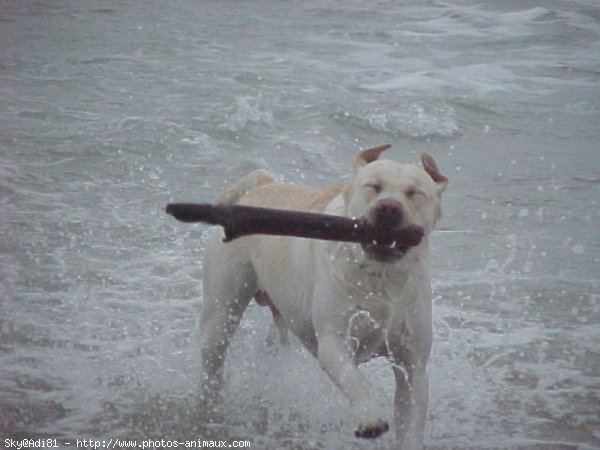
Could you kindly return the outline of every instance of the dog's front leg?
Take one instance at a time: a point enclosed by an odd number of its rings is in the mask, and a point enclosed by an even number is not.
[[[413,316],[409,315],[406,322],[411,324],[409,334],[396,333],[392,330],[388,336],[388,342],[396,384],[394,403],[396,436],[402,450],[417,450],[423,448],[424,433],[429,397],[429,383],[426,368],[432,344],[432,328],[429,302],[423,302],[420,310],[415,303],[413,312],[418,312]]]
[[[312,320],[317,340],[317,356],[320,366],[343,392],[350,402],[358,425],[355,433],[355,437],[368,438],[375,438],[387,431],[389,427],[388,423],[381,418],[381,414],[372,395],[370,384],[358,369],[354,356],[355,351],[350,344],[349,335],[349,322],[352,315],[357,311],[356,306],[352,301],[352,291],[348,291],[348,285],[342,281],[335,275],[339,268],[335,266],[340,261],[330,258],[328,251],[324,251],[317,260],[316,277],[313,294],[312,311]]]
[[[380,418],[373,399],[369,383],[354,364],[351,352],[345,336],[332,330],[324,330],[318,334],[318,360],[322,368],[343,392],[349,400],[353,408],[358,425],[355,435],[362,438],[375,438],[389,429],[388,423]]]
[[[399,442],[399,447],[403,450],[418,450],[423,448],[424,431],[428,402],[428,391],[429,383],[424,364],[412,365],[395,365],[393,369],[396,383],[396,388],[394,402],[396,436]]]

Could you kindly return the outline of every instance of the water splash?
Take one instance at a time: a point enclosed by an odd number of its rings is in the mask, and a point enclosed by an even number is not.
[[[238,133],[250,125],[270,125],[273,121],[273,112],[268,106],[263,98],[263,94],[260,90],[255,97],[245,96],[236,98],[234,107],[225,124],[225,128],[230,131]]]

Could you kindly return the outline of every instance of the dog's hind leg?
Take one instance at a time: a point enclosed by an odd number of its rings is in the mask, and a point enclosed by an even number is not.
[[[263,306],[268,306],[271,312],[278,336],[279,344],[284,345],[289,345],[289,338],[288,327],[279,310],[274,304],[266,291],[257,290],[254,297],[258,305]],[[274,333],[270,332],[266,342],[271,345],[275,343],[276,339],[273,335]]]
[[[201,351],[202,365],[202,398],[206,401],[211,402],[218,399],[218,395],[223,385],[224,365],[227,351],[232,338],[256,289],[256,284],[253,270],[250,262],[241,257],[235,244],[225,244],[221,242],[222,234],[215,232],[207,246],[203,270],[203,300],[200,318],[200,329],[203,340]]]

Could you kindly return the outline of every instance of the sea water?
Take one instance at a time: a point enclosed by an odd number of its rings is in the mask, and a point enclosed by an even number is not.
[[[433,278],[435,341],[429,367],[431,386],[425,444],[430,449],[600,449],[600,203],[600,8],[595,0],[500,1],[272,0],[238,1],[195,0],[159,1],[4,0],[0,6],[0,446],[12,443],[4,439],[50,439],[66,449],[86,440],[114,445],[111,439],[192,441],[202,439],[251,441],[252,448],[317,449],[395,449],[392,431],[372,442],[355,440],[348,402],[295,339],[289,348],[274,349],[265,344],[271,321],[267,310],[251,305],[228,354],[223,411],[209,411],[198,401],[199,363],[197,315],[202,302],[202,255],[208,227],[178,223],[163,212],[169,201],[211,201],[229,184],[253,168],[267,168],[285,180],[324,187],[348,179],[358,149],[391,142],[387,158],[417,164],[421,150],[432,152],[450,183],[444,198],[444,217],[431,240],[430,264]],[[377,360],[362,366],[388,419],[392,419],[393,377],[386,361]]]

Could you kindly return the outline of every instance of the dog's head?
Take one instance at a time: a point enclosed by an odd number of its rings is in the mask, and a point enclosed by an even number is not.
[[[411,225],[422,227],[426,236],[432,231],[437,221],[441,216],[441,196],[449,180],[441,174],[434,159],[426,152],[421,154],[422,168],[412,165],[402,164],[387,160],[379,160],[380,154],[391,146],[389,144],[361,151],[356,158],[354,164],[354,175],[344,191],[344,199],[347,216],[363,219],[376,228],[387,229],[401,229]],[[385,243],[372,242],[362,245],[367,258],[381,262],[397,262],[411,249],[397,242]]]

